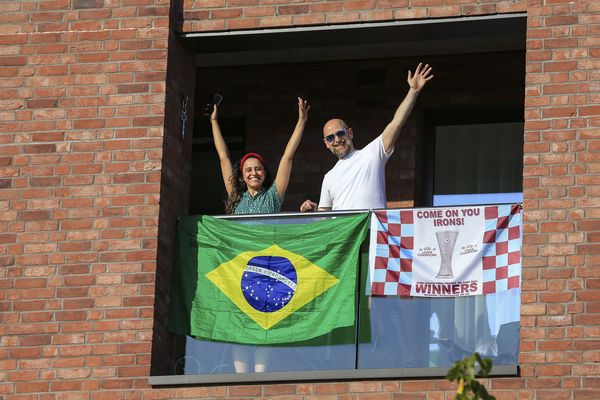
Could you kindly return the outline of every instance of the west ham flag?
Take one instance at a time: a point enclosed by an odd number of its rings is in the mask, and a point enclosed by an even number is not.
[[[486,294],[519,287],[521,272],[521,216],[519,204],[508,205],[478,206],[400,210],[381,210],[373,212],[371,222],[371,236],[369,258],[369,279],[366,293],[382,296],[387,295],[433,297],[451,297]]]

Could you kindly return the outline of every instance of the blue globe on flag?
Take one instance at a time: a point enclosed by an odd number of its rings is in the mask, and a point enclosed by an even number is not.
[[[241,284],[242,292],[246,300],[255,310],[263,312],[274,312],[279,310],[286,306],[295,294],[297,283],[297,275],[295,267],[288,258],[277,256],[255,256],[249,260],[242,275]]]

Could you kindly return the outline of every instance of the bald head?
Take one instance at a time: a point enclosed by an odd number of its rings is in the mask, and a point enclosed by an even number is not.
[[[348,127],[346,123],[341,119],[337,118],[333,118],[326,122],[326,123],[323,128],[324,137],[325,136],[334,133],[340,130],[341,129],[348,129]]]
[[[344,157],[353,150],[353,132],[342,119],[334,118],[327,121],[323,128],[323,136],[326,147],[336,156],[340,159]],[[324,139],[328,136],[330,140],[334,140],[330,142]]]

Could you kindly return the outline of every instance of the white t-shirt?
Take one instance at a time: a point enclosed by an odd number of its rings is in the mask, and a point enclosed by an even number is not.
[[[360,150],[354,150],[336,163],[334,167],[325,175],[322,186],[319,207],[335,210],[369,209],[386,208],[385,169],[386,162],[392,154],[393,150],[386,154],[381,135]]]

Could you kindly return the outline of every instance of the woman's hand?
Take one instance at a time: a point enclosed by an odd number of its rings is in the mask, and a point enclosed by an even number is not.
[[[307,100],[305,100],[300,97],[298,97],[298,116],[299,120],[306,121],[307,121],[308,117],[308,112],[310,108],[310,105],[309,105]]]

